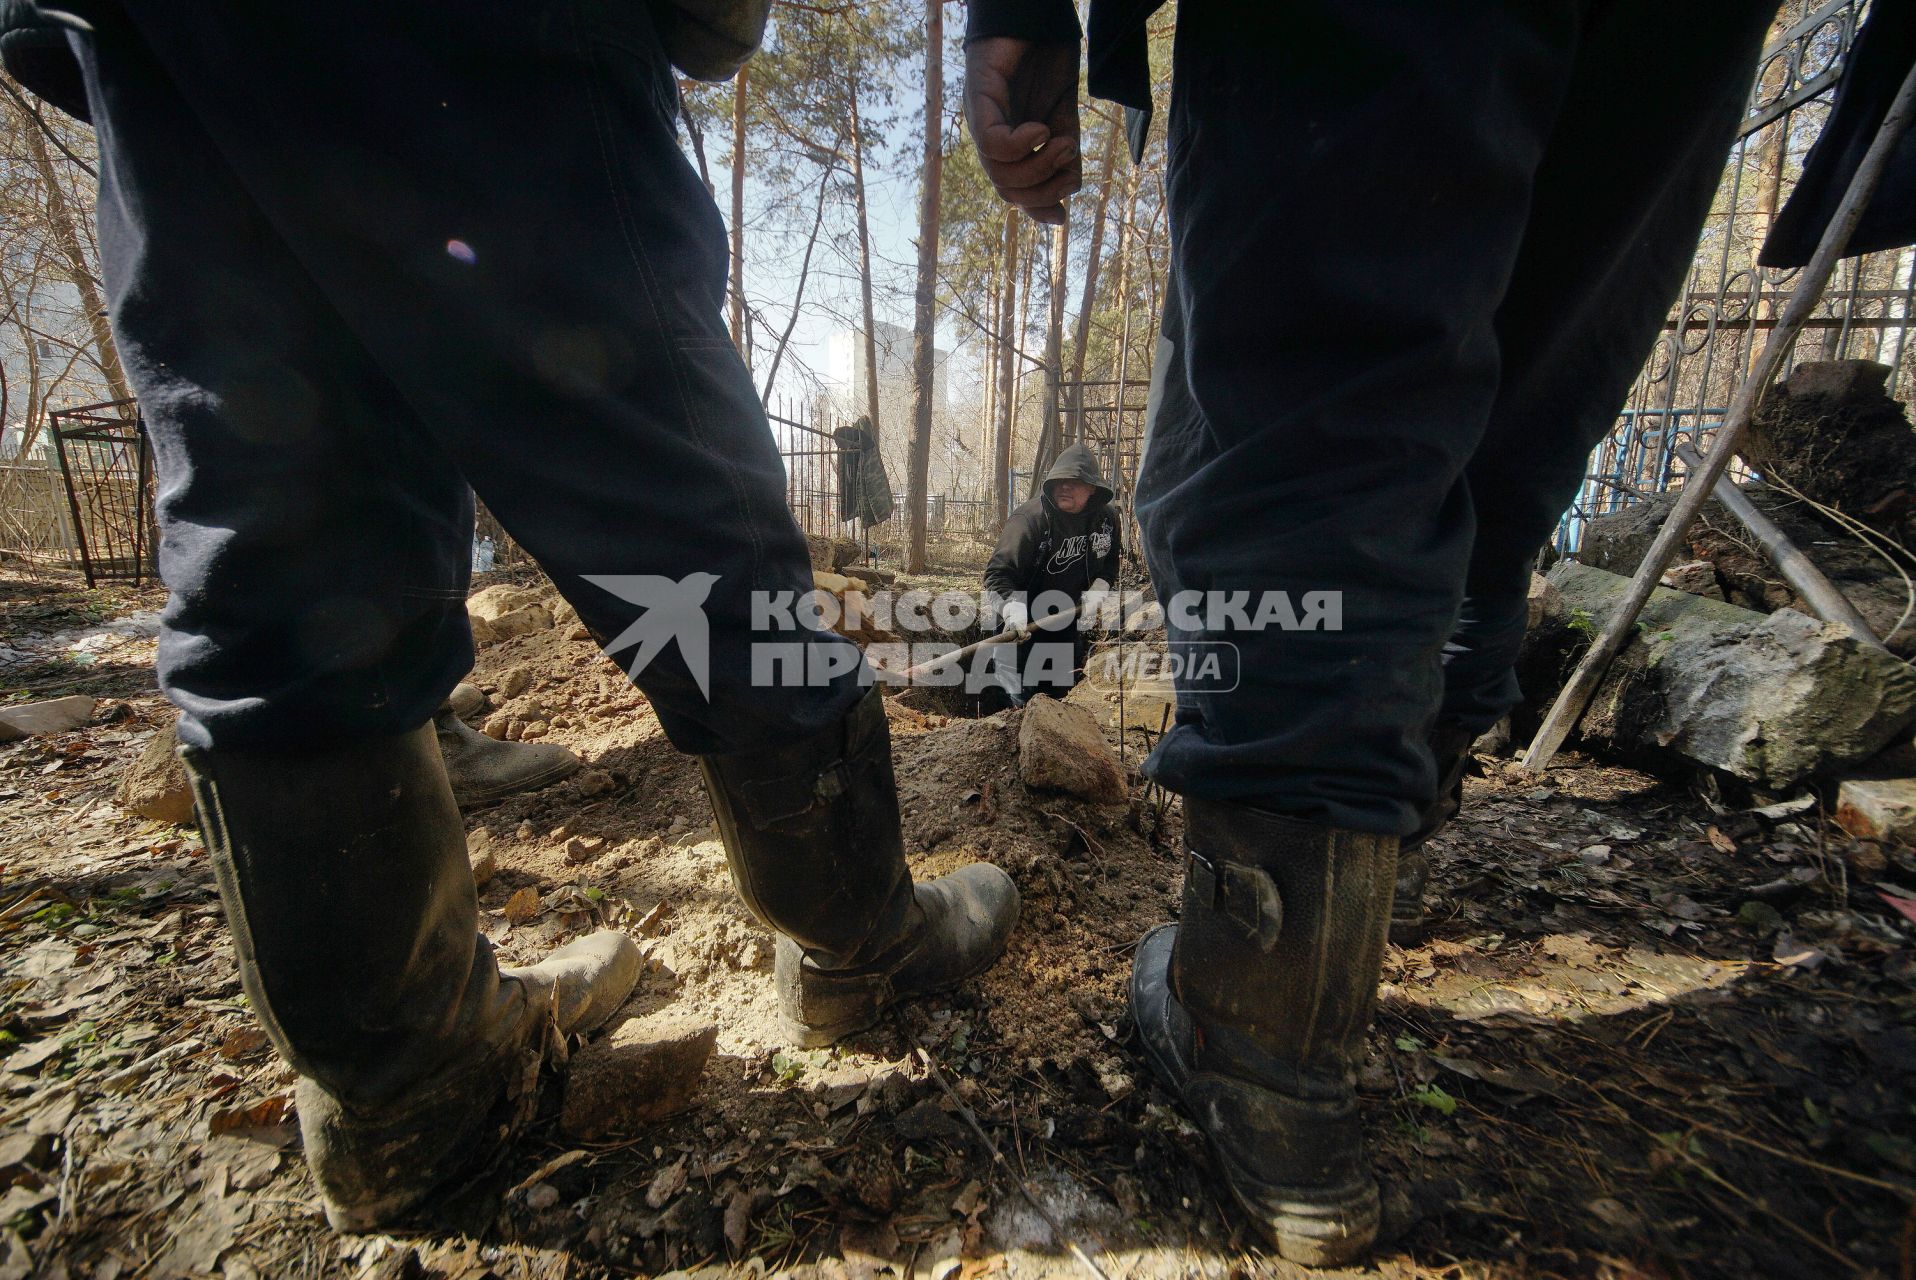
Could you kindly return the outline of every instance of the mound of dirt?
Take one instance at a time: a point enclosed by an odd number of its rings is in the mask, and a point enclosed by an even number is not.
[[[640,915],[665,904],[655,952],[665,975],[647,1000],[678,1000],[719,1014],[719,1053],[748,1058],[778,1047],[768,976],[773,938],[737,902],[696,767],[668,744],[648,704],[590,642],[559,627],[485,647],[470,682],[488,694],[485,724],[564,744],[585,758],[588,766],[567,783],[471,815],[498,867],[483,904],[496,911],[528,884],[573,884]],[[1177,860],[1152,842],[1161,824],[1152,811],[1129,801],[1098,805],[1065,793],[1030,789],[1019,777],[1018,710],[972,721],[919,711],[888,698],[907,847],[916,876],[934,876],[973,860],[994,861],[1012,873],[1025,897],[1025,916],[1011,955],[977,985],[982,1010],[1003,1004],[1045,1016],[1007,1018],[1008,1046],[1027,1058],[1109,1049],[1105,1030],[1121,1014],[1124,964],[1101,961],[1165,918],[1176,887]],[[539,951],[571,932],[530,923],[503,929],[495,939],[508,954]],[[600,851],[582,866],[576,850],[584,842]],[[1082,1016],[1060,1020],[1064,1008]]]
[[[1870,523],[1904,542],[1916,524],[1916,434],[1902,404],[1890,398],[1884,386],[1891,368],[1868,360],[1807,362],[1796,367],[1788,379],[1769,390],[1752,422],[1742,455],[1759,472],[1785,480],[1808,497]]]

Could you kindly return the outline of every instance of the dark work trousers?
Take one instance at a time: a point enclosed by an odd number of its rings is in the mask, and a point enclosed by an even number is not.
[[[171,592],[158,654],[161,685],[182,710],[180,737],[205,748],[288,747],[403,732],[423,724],[473,659],[465,607],[474,489],[625,666],[650,651],[637,679],[679,749],[714,754],[785,742],[836,722],[856,699],[863,670],[849,641],[812,631],[757,637],[813,646],[816,669],[847,668],[825,683],[754,687],[752,592],[808,592],[808,551],[785,505],[782,466],[751,380],[720,321],[727,256],[720,216],[675,141],[676,83],[641,2],[560,0],[547,4],[214,1],[185,6],[130,0],[124,6],[82,5],[96,32],[74,36],[101,145],[100,242],[114,329],[154,441],[162,576]]]
[[[1436,787],[1428,735],[1439,713],[1485,728],[1513,704],[1529,566],[1582,480],[1587,452],[1609,428],[1682,280],[1711,202],[1774,0],[1697,0],[1675,22],[1662,0],[1307,0],[1278,8],[1192,0],[1179,6],[1167,176],[1173,273],[1137,512],[1160,600],[1182,591],[1341,592],[1341,630],[1171,629],[1171,642],[1230,641],[1240,650],[1236,688],[1181,684],[1177,721],[1145,765],[1147,774],[1175,791],[1245,801],[1347,829],[1409,834]]]
[[[1062,699],[1076,685],[1088,654],[1090,639],[1086,633],[1071,628],[1056,634],[1058,638],[1044,639],[1034,637],[1016,646],[1015,660],[1020,686],[1016,701],[1020,705],[1039,693]]]

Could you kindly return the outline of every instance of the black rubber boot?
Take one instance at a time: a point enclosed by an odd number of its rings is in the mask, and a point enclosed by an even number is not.
[[[1154,929],[1139,945],[1130,982],[1133,1013],[1151,1065],[1176,1092],[1206,1135],[1233,1196],[1286,1260],[1314,1267],[1347,1263],[1365,1254],[1376,1236],[1379,1194],[1363,1153],[1354,1085],[1377,988],[1395,870],[1396,839],[1315,826],[1233,803],[1184,798],[1188,858],[1180,924]]]
[[[1388,941],[1397,946],[1410,946],[1421,942],[1427,922],[1426,893],[1429,876],[1429,865],[1425,845],[1430,838],[1442,831],[1461,809],[1462,781],[1476,734],[1450,721],[1440,721],[1433,729],[1430,742],[1437,762],[1438,788],[1432,804],[1422,814],[1418,830],[1400,842]]]
[[[1019,893],[1008,875],[989,863],[974,864],[929,883],[914,886],[906,865],[887,723],[880,689],[874,686],[841,723],[812,738],[763,752],[701,757],[701,767],[735,882],[747,906],[780,936],[775,955],[775,977],[786,1034],[801,1046],[818,1047],[871,1027],[892,1003],[953,987],[990,966],[1003,951],[1019,913]]]
[[[572,775],[583,765],[580,759],[560,744],[499,741],[472,729],[459,718],[447,701],[436,712],[432,723],[454,797],[460,808],[488,803],[516,794],[543,788]]]
[[[587,1031],[617,1010],[637,980],[641,956],[625,934],[605,932],[574,942],[532,968],[502,971],[477,927],[476,899],[462,827],[430,724],[408,734],[319,751],[275,752],[181,749],[236,948],[243,986],[273,1045],[298,1072],[297,1101],[304,1145],[331,1223],[344,1232],[387,1226],[479,1169],[529,1116],[551,1033]]]

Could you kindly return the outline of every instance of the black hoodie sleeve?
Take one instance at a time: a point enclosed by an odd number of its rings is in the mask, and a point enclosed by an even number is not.
[[[81,69],[67,41],[65,26],[37,23],[31,5],[0,5],[0,65],[21,84],[66,114],[88,124],[92,122]]]
[[[984,571],[983,580],[986,589],[1008,599],[1027,590],[1027,584],[1035,577],[1036,561],[1042,537],[1042,514],[1037,503],[1026,503],[1015,509],[1007,519],[996,548]]]
[[[1039,43],[1077,44],[1081,33],[1075,8],[1070,0],[970,0],[966,40],[1004,36],[1026,39]]]
[[[1122,518],[1117,506],[1107,507],[1111,536],[1109,549],[1106,554],[1098,559],[1093,568],[1092,580],[1102,579],[1114,589],[1118,586],[1122,532]]]

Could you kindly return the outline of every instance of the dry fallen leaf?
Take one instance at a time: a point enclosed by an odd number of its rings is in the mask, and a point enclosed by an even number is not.
[[[291,1096],[282,1094],[270,1097],[250,1105],[216,1111],[209,1118],[209,1134],[214,1136],[246,1130],[258,1130],[275,1129],[287,1123],[293,1114]]]
[[[227,1030],[216,1050],[222,1058],[231,1061],[247,1056],[266,1046],[267,1036],[263,1030],[255,1026],[245,1025]]]
[[[243,1191],[256,1190],[271,1181],[283,1162],[283,1152],[270,1142],[261,1142],[230,1135],[224,1135],[209,1141],[203,1153],[204,1160],[226,1166],[229,1187]]]
[[[1820,967],[1828,957],[1823,951],[1806,943],[1798,942],[1789,931],[1785,930],[1777,938],[1772,952],[1773,960],[1780,965],[1802,968],[1813,971]]]
[[[750,1189],[742,1188],[736,1191],[726,1205],[723,1217],[723,1233],[734,1257],[744,1255],[746,1244],[746,1233],[753,1213],[763,1194],[757,1187]]]
[[[63,1043],[58,1036],[50,1036],[26,1046],[12,1054],[5,1060],[4,1069],[9,1072],[24,1074],[32,1074],[62,1051]]]
[[[538,891],[529,885],[514,892],[509,899],[504,908],[505,917],[510,924],[516,925],[521,924],[531,919],[539,913],[542,904]]]
[[[649,1207],[655,1210],[663,1208],[687,1183],[686,1159],[682,1158],[673,1164],[661,1170],[655,1175],[647,1189],[645,1198]]]
[[[1878,895],[1883,901],[1911,922],[1916,924],[1916,900],[1879,890]]]
[[[986,1203],[984,1188],[980,1182],[974,1179],[967,1183],[952,1203],[952,1211],[961,1216],[968,1217],[982,1209]]]
[[[571,1149],[545,1162],[533,1173],[519,1182],[507,1193],[508,1197],[521,1195],[536,1184],[543,1182],[559,1171],[587,1157],[588,1153],[581,1149]]]
[[[1633,1231],[1641,1228],[1641,1218],[1619,1200],[1605,1197],[1591,1200],[1584,1206],[1590,1214],[1610,1226],[1619,1230]]]
[[[641,937],[649,937],[661,931],[661,926],[670,908],[666,900],[662,899],[642,917],[631,930]]]

